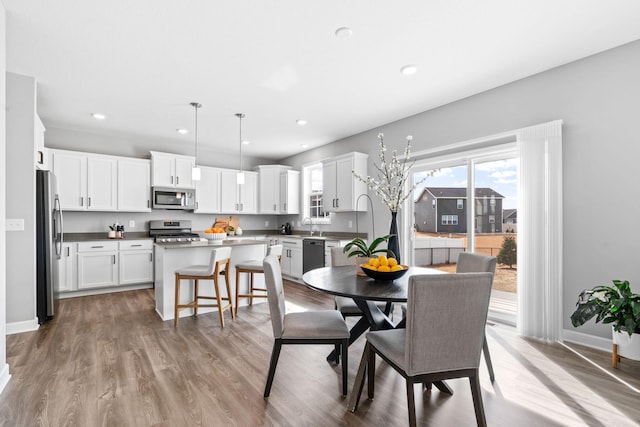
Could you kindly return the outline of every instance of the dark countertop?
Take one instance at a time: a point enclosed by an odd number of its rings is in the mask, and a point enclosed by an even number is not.
[[[227,240],[210,240],[186,243],[156,243],[155,246],[163,249],[181,249],[188,248],[205,247],[209,248],[214,247],[227,247],[242,246],[262,244],[267,246],[270,242],[264,240],[246,239],[229,239]]]
[[[311,237],[308,232],[303,231],[289,235],[284,235],[275,230],[245,230],[241,236],[235,236],[239,238],[259,236],[265,236],[283,238],[308,238],[328,241],[333,240],[352,240],[356,235],[356,233],[344,232],[339,232],[323,233],[321,237],[317,232]],[[106,230],[105,232],[69,233],[64,233],[64,242],[71,242],[98,241],[105,240],[124,240],[118,239],[108,238]],[[148,231],[140,231],[138,232],[125,232],[125,240],[153,240]],[[361,237],[366,238],[366,235],[359,233]],[[229,236],[232,240],[234,236]]]
[[[63,238],[65,242],[81,242],[90,241],[113,240],[153,240],[153,238],[149,236],[149,231],[141,232],[125,232],[125,238],[121,238],[117,239],[113,238],[108,238],[108,234],[105,230],[105,232],[81,233],[64,233]]]

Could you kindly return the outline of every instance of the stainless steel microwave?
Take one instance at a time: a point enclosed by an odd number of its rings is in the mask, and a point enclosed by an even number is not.
[[[153,197],[153,203],[152,207],[155,209],[170,209],[191,210],[195,210],[195,189],[185,189],[169,188],[153,187],[152,193]]]

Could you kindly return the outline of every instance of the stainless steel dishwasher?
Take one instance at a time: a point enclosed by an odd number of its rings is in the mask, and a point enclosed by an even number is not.
[[[324,253],[324,240],[320,239],[303,239],[303,274],[310,270],[323,267],[325,266]]]

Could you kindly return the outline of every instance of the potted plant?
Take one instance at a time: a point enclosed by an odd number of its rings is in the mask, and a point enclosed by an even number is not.
[[[595,317],[596,323],[612,324],[613,334],[613,354],[612,361],[613,367],[617,367],[618,356],[623,356],[635,360],[640,360],[640,295],[632,292],[628,281],[613,280],[613,286],[597,286],[589,290],[582,291],[579,296],[576,309],[571,316],[572,326],[578,327]]]
[[[369,259],[377,254],[384,254],[391,257],[395,254],[390,250],[386,248],[377,248],[381,243],[386,242],[394,235],[389,234],[388,235],[377,237],[368,246],[366,240],[359,238],[355,238],[344,246],[343,252],[348,253],[348,257],[352,257],[355,256]]]

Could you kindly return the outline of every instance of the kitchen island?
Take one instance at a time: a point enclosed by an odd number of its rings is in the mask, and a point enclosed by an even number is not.
[[[163,321],[174,319],[175,287],[175,270],[197,264],[203,265],[209,263],[212,250],[221,247],[231,247],[230,272],[229,270],[230,286],[233,293],[238,291],[235,281],[235,264],[248,260],[260,260],[265,257],[268,241],[262,240],[243,239],[239,240],[204,241],[187,243],[169,244],[155,243],[155,295],[156,311]],[[186,303],[193,300],[194,288],[192,281],[182,280],[180,294],[181,303]],[[209,281],[200,281],[200,295],[213,296],[213,284]],[[248,292],[248,281],[246,277],[241,277],[240,291],[244,293]],[[221,296],[227,296],[223,276],[220,276],[220,288]],[[180,318],[193,315],[193,309],[185,309],[180,312]],[[218,308],[199,308],[199,314],[216,311]],[[259,281],[263,279],[262,275],[255,275],[256,285],[263,287]]]

